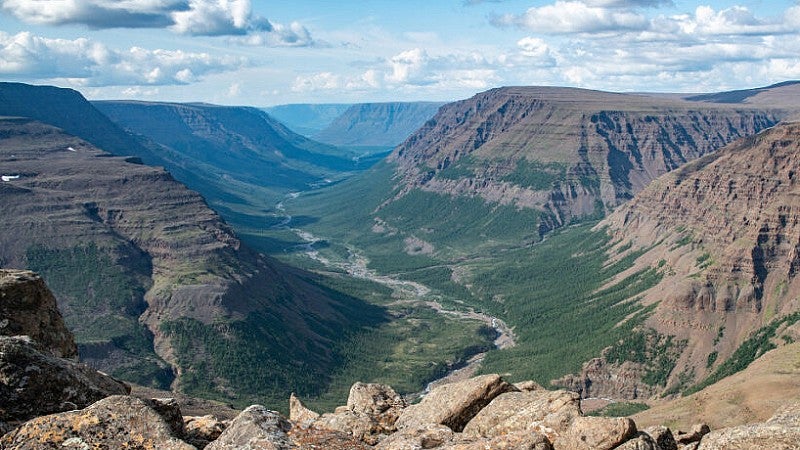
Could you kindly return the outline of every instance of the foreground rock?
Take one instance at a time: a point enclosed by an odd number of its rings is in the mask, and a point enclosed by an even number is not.
[[[0,335],[0,420],[4,421],[29,419],[38,416],[82,408],[111,395],[128,394],[131,390],[125,384],[75,361],[55,357],[42,351],[39,346],[26,336],[10,337]]]
[[[275,450],[287,450],[293,447],[287,434],[292,427],[291,424],[278,413],[270,410],[260,405],[253,405],[242,411],[216,440],[204,448],[208,450],[240,450],[244,449]]]
[[[468,422],[496,397],[504,393],[518,390],[513,386],[506,382],[498,375],[484,375],[464,381],[441,386],[433,390],[418,404],[410,406],[404,410],[397,421],[397,428],[409,428],[429,424],[439,424],[444,425],[457,432],[462,431]]]
[[[19,428],[0,438],[0,448],[7,450],[33,450],[46,448],[99,449],[182,450],[192,450],[196,448],[174,437],[172,430],[159,414],[140,400],[129,396],[113,396],[100,401],[85,409],[40,417],[24,424]]]
[[[780,410],[770,419],[765,423],[727,428],[711,432],[701,439],[698,450],[735,450],[756,449],[787,450],[800,448],[800,403],[787,406]]]
[[[580,396],[576,393],[564,391],[556,391],[536,390],[525,392],[507,392],[497,397],[477,414],[466,426],[463,431],[465,435],[476,437],[493,437],[520,432],[534,432],[547,435],[549,439],[553,440],[560,434],[566,431],[574,419],[582,415],[580,407]]]
[[[77,347],[72,334],[67,328],[57,307],[55,298],[45,284],[41,277],[33,272],[21,270],[0,269],[0,335],[7,336],[28,335],[44,349],[56,356],[66,358],[77,358]]]
[[[578,417],[571,424],[568,430],[556,439],[553,446],[558,450],[609,450],[618,446],[634,436],[637,432],[635,424],[631,419],[627,418],[583,417]]]
[[[350,435],[357,440],[372,445],[376,444],[382,436],[396,431],[396,423],[401,413],[406,406],[405,400],[389,386],[379,384],[358,382],[352,386],[348,398],[347,405],[339,408],[333,413],[325,414],[317,418],[315,413],[302,406],[298,399],[290,400],[290,407],[292,416],[300,420],[299,424],[305,426],[309,425],[316,429],[334,431]]]

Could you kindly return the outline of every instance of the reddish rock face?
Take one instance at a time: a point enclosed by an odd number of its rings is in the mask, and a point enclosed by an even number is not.
[[[551,228],[568,223],[571,218],[592,214],[600,201],[604,208],[612,208],[631,198],[655,178],[739,138],[750,135],[775,124],[788,113],[775,109],[702,103],[565,88],[514,87],[494,89],[465,100],[444,105],[437,115],[397,148],[390,158],[397,163],[406,189],[418,188],[435,192],[482,198],[490,202],[551,211],[553,215],[545,227]],[[509,176],[526,165],[555,181],[540,186],[527,184]],[[447,168],[457,168],[458,176],[446,175]]]

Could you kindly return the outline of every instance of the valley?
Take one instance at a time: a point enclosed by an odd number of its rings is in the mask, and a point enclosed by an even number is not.
[[[532,380],[545,387],[571,389],[584,398],[601,397],[641,406],[698,391],[744,368],[770,349],[793,341],[796,333],[792,198],[794,159],[787,151],[800,133],[787,124],[800,109],[772,99],[800,98],[796,82],[744,92],[693,97],[633,95],[563,88],[500,88],[454,103],[332,105],[318,110],[306,106],[289,113],[320,115],[315,136],[328,127],[352,128],[352,141],[324,144],[297,134],[260,109],[196,104],[114,101],[88,102],[66,90],[47,92],[6,83],[0,90],[7,100],[0,113],[35,119],[4,119],[2,198],[7,232],[0,244],[2,265],[35,269],[48,279],[76,335],[82,358],[112,374],[140,384],[243,405],[255,398],[282,399],[293,390],[317,410],[341,404],[355,379],[388,384],[413,399],[432,386],[478,374],[501,373],[510,381]],[[22,95],[60,97],[61,110],[30,110],[18,100]],[[63,119],[66,108],[85,111],[83,123]],[[393,129],[381,142],[352,123],[366,130]],[[708,197],[727,209],[717,210],[702,203]],[[726,165],[737,158],[759,163]]]

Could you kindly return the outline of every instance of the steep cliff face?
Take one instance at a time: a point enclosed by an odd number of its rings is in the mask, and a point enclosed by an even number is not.
[[[285,389],[318,389],[335,360],[330,344],[357,325],[366,317],[379,318],[380,314],[347,297],[335,294],[317,286],[309,275],[287,269],[248,250],[200,196],[174,180],[167,171],[138,164],[135,159],[115,157],[53,127],[26,119],[3,119],[0,123],[1,208],[0,262],[5,266],[32,268],[42,273],[54,290],[68,325],[74,330],[84,359],[96,366],[132,381],[165,386],[177,375],[176,387],[218,397],[245,398],[257,395],[286,395]],[[275,377],[275,384],[255,383],[261,377]]]
[[[638,95],[628,95],[564,88],[498,88],[479,94],[470,99],[449,104],[397,149],[389,159],[397,163],[407,191],[416,188],[439,193],[481,198],[490,203],[508,204],[545,211],[545,230],[562,225],[574,219],[604,211],[630,199],[653,179],[738,138],[753,134],[778,122],[788,112],[778,109],[714,105]]]
[[[393,147],[400,144],[434,115],[443,103],[429,102],[391,102],[387,103],[368,103],[352,105],[326,127],[313,135],[314,139],[333,145],[348,146],[370,146]]]
[[[635,198],[618,209],[602,223],[619,242],[619,247],[631,252],[641,251],[637,266],[658,267],[665,275],[661,282],[646,293],[642,301],[656,306],[647,324],[660,332],[686,340],[687,345],[672,373],[672,385],[701,380],[710,373],[712,378],[747,362],[766,349],[795,339],[800,285],[796,272],[800,266],[800,215],[798,173],[800,167],[800,123],[789,123],[776,126],[755,136],[738,141],[715,153],[701,158],[655,181]]]

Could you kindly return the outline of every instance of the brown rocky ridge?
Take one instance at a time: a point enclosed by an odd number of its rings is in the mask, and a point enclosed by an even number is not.
[[[697,102],[676,98],[614,93],[567,88],[531,87],[507,87],[490,90],[466,100],[450,103],[393,152],[389,160],[396,162],[403,192],[416,189],[454,196],[478,197],[490,204],[506,204],[543,211],[541,233],[568,223],[573,219],[605,212],[630,199],[657,177],[739,138],[751,135],[778,122],[796,111],[796,106],[771,107],[763,104]],[[785,94],[798,98],[800,90],[788,87]]]
[[[641,253],[630,273],[649,267],[663,274],[661,281],[646,292],[640,301],[655,308],[644,326],[656,332],[648,342],[652,343],[670,336],[682,346],[672,346],[676,363],[664,388],[635,391],[638,366],[610,364],[602,359],[589,362],[580,375],[559,381],[584,390],[587,396],[620,394],[628,398],[646,398],[656,394],[681,392],[702,381],[701,387],[741,369],[769,349],[794,342],[798,336],[800,278],[795,276],[800,263],[797,250],[800,238],[797,172],[800,168],[800,123],[785,123],[738,141],[717,152],[698,159],[656,180],[631,201],[623,205],[598,226],[607,228],[618,243],[610,251],[614,258],[622,258],[634,252]],[[624,387],[613,385],[624,380]]]

